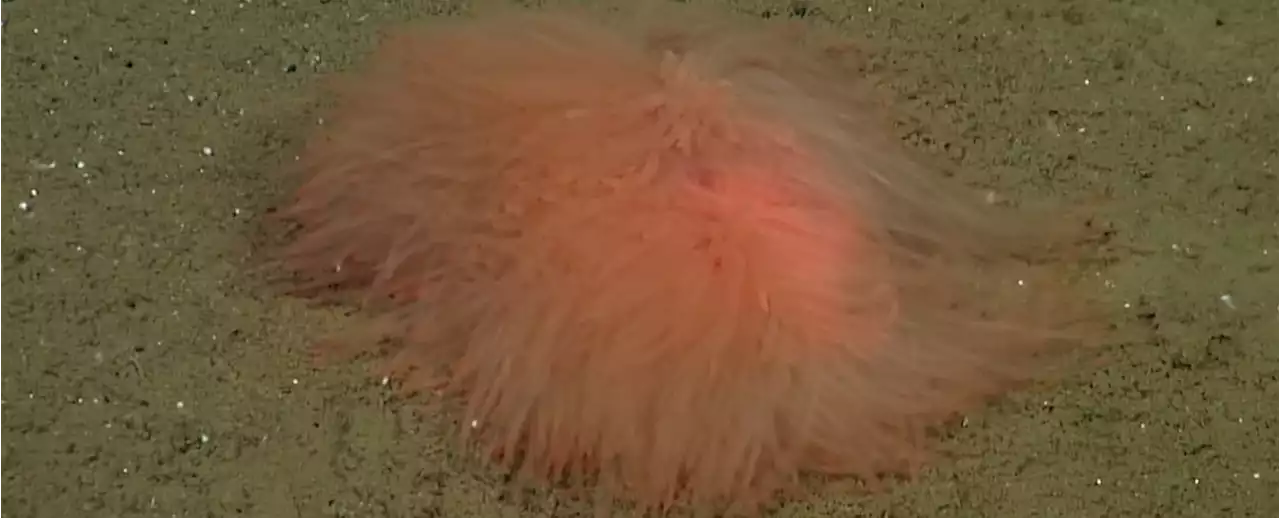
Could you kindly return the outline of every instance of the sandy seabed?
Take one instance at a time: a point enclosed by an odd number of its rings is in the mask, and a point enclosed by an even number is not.
[[[92,6],[63,1],[5,3],[3,195],[5,315],[10,331],[2,346],[5,516],[590,516],[591,507],[556,493],[533,492],[514,500],[489,470],[456,447],[448,414],[425,412],[368,376],[368,364],[315,368],[306,353],[310,343],[348,322],[345,316],[272,295],[246,274],[259,218],[287,187],[278,176],[323,113],[318,89],[324,78],[361,60],[389,23],[455,12],[448,3],[423,1],[359,6],[262,2],[212,5],[134,0]],[[1016,394],[948,431],[941,444],[949,456],[917,479],[870,497],[846,490],[777,506],[774,516],[1268,516],[1276,496],[1276,337],[1271,303],[1276,299],[1276,122],[1273,5],[1180,2],[1142,7],[1087,0],[1036,6],[1013,2],[737,2],[725,8],[837,28],[877,49],[867,65],[897,98],[902,139],[970,184],[1001,199],[1032,203],[1093,198],[1115,249],[1096,269],[1097,288],[1116,310],[1116,327],[1139,330],[1109,343],[1061,383]]]

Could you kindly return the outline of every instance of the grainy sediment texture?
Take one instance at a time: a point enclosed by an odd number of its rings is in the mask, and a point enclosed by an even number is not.
[[[335,3],[119,1],[93,4],[50,0],[4,3],[3,259],[4,273],[3,397],[5,517],[110,516],[591,516],[591,508],[557,494],[532,493],[513,501],[490,472],[455,448],[448,418],[397,399],[358,363],[319,370],[307,359],[307,345],[345,322],[343,315],[304,309],[298,302],[271,296],[245,272],[257,220],[284,188],[277,174],[321,115],[317,87],[326,74],[347,68],[366,55],[377,31],[396,21],[451,13],[455,7],[439,2]],[[916,480],[871,497],[845,492],[779,506],[775,516],[1268,516],[1276,496],[1276,334],[1276,102],[1274,4],[1176,0],[1139,6],[1080,0],[1039,5],[1013,1],[816,2],[734,2],[730,9],[830,26],[857,36],[878,51],[869,64],[898,99],[904,140],[954,169],[973,188],[1029,203],[1091,198],[1114,233],[1115,261],[1097,266],[1096,282],[1128,333],[1060,385],[1022,393],[950,430],[942,445],[953,456]]]

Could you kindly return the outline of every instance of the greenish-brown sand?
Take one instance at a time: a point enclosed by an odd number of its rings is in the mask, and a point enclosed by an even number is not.
[[[279,171],[323,112],[317,106],[322,79],[357,62],[389,24],[452,12],[453,7],[429,0],[357,1],[7,0],[3,4],[3,324],[3,517],[441,517],[590,516],[591,508],[558,494],[531,493],[519,501],[505,497],[502,483],[449,438],[449,415],[420,411],[367,374],[366,365],[312,366],[305,347],[343,319],[273,295],[246,273],[258,219],[285,188]],[[1129,336],[1115,338],[1060,384],[1022,392],[949,430],[941,445],[950,455],[916,480],[871,497],[845,491],[777,507],[777,517],[1236,517],[1271,516],[1277,497],[1277,321],[1277,143],[1276,5],[1257,1],[957,0],[735,2],[734,10],[838,27],[877,49],[869,64],[898,98],[904,138],[996,197],[1037,203],[1090,200],[1114,247],[1091,281]]]

